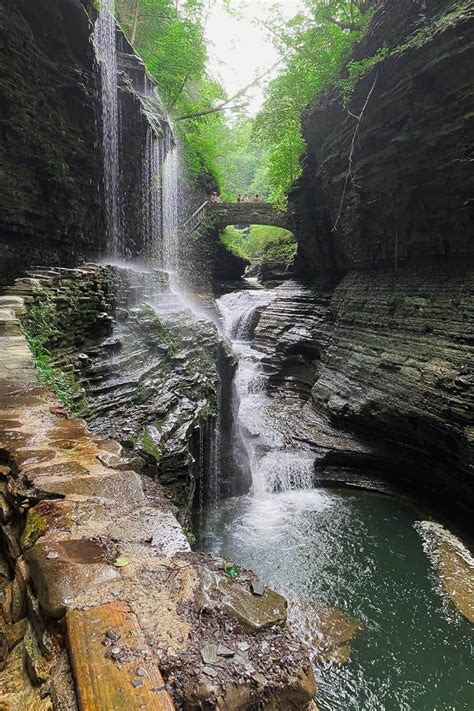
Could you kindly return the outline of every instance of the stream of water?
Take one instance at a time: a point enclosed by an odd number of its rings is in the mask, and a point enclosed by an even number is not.
[[[430,560],[420,528],[421,514],[413,507],[393,498],[363,491],[311,489],[314,460],[310,452],[294,451],[286,435],[292,407],[266,394],[266,377],[261,365],[262,355],[251,344],[258,313],[273,299],[271,290],[243,290],[221,297],[217,302],[223,318],[224,332],[238,358],[232,400],[234,422],[233,445],[237,461],[251,469],[252,487],[248,495],[210,502],[198,518],[197,533],[199,547],[254,570],[264,582],[287,595],[294,624],[312,649],[318,685],[317,701],[320,711],[473,711],[474,705],[473,627],[443,595],[436,569]],[[316,656],[321,640],[317,626],[311,629],[320,603],[336,609],[357,626],[348,662],[340,664]]]

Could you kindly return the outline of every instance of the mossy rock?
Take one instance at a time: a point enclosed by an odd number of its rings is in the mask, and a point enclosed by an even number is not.
[[[28,511],[26,524],[21,537],[21,543],[23,550],[29,550],[45,532],[46,528],[46,520],[32,508]]]

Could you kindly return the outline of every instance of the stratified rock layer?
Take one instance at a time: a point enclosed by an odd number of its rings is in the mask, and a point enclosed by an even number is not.
[[[308,150],[302,174],[290,197],[289,209],[295,219],[298,248],[296,271],[312,283],[312,296],[301,297],[284,291],[262,317],[256,336],[269,354],[267,360],[273,386],[285,392],[292,388],[311,401],[313,412],[327,424],[370,444],[377,460],[376,468],[389,480],[464,515],[466,523],[472,524],[470,512],[473,502],[473,290],[474,282],[472,150],[474,145],[473,98],[474,3],[470,2],[381,0],[377,5],[368,30],[348,60],[365,61],[367,69],[354,85],[346,108],[339,88],[329,88],[306,113],[303,126]],[[316,466],[320,475],[345,479],[334,467],[345,465],[337,447]],[[382,59],[371,61],[381,48],[385,48]],[[361,477],[367,464],[361,461]]]
[[[302,403],[292,438],[319,453],[316,462],[316,477],[345,479],[345,466],[360,471],[361,482],[373,468],[401,488],[431,499],[441,507],[451,507],[463,515],[468,524],[473,500],[472,477],[473,401],[472,364],[474,279],[471,271],[462,264],[437,265],[415,269],[351,272],[334,290],[300,286],[290,282],[278,288],[276,298],[263,312],[255,332],[255,345],[266,354],[263,361],[270,376],[270,386],[280,396],[299,399]]]
[[[383,264],[392,266],[435,255],[446,258],[456,255],[473,253],[472,235],[474,182],[472,164],[474,121],[471,108],[474,98],[474,8],[471,0],[460,0],[455,4],[441,0],[415,1],[384,0],[377,10],[366,35],[353,52],[354,61],[367,60],[383,47],[390,49],[390,55],[373,65],[358,81],[346,109],[339,90],[330,89],[305,116],[304,129],[308,153],[302,176],[290,198],[290,210],[295,221],[299,247],[298,268],[305,275],[321,275]],[[372,88],[372,92],[359,124],[357,120]],[[357,126],[358,130],[353,151],[351,145]]]
[[[98,97],[95,88],[93,47],[90,38],[95,10],[92,0],[63,2],[59,0],[5,0],[0,7],[1,44],[0,53],[0,190],[2,197],[0,208],[0,283],[32,261],[72,263],[78,254],[100,250],[103,235],[101,191],[102,165],[96,121]]]
[[[185,517],[192,504],[197,483],[207,476],[213,463],[212,442],[218,403],[218,380],[217,363],[219,346],[216,329],[210,320],[199,319],[169,290],[167,276],[159,270],[138,271],[87,264],[80,268],[36,268],[9,288],[10,300],[24,297],[29,303],[23,319],[30,336],[43,338],[46,321],[49,329],[45,347],[53,356],[52,366],[61,374],[69,373],[78,390],[73,397],[75,411],[85,417],[95,432],[101,436],[118,440],[138,456],[144,471],[165,485]],[[101,456],[107,466],[120,468],[113,449]]]

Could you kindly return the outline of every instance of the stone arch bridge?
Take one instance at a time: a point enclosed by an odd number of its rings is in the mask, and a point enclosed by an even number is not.
[[[206,201],[182,224],[182,230],[188,233],[194,232],[201,226],[207,225],[210,229],[223,229],[227,226],[234,225],[266,225],[280,227],[293,231],[292,221],[286,213],[277,209],[269,203],[254,203],[250,202],[242,203],[217,203]]]

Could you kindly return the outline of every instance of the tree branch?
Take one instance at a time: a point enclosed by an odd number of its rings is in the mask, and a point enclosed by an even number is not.
[[[135,0],[135,4],[133,14],[133,18],[132,29],[130,41],[132,47],[135,43],[138,26],[139,10],[140,0]]]
[[[189,78],[189,73],[186,73],[181,84],[179,89],[176,95],[170,104],[169,109],[171,110],[175,105],[178,99],[182,93],[187,82]]]
[[[206,115],[224,110],[230,103],[244,95],[247,91],[259,82],[263,78],[272,71],[287,57],[289,53],[287,53],[268,69],[257,77],[251,82],[225,101],[216,107],[203,111],[176,117],[174,120],[178,121],[187,119]],[[231,107],[233,109],[240,107]]]
[[[354,31],[358,31],[362,29],[361,25],[357,23],[351,22],[344,22],[333,17],[329,15],[324,15],[325,19],[329,22],[339,27],[344,30]]]
[[[248,104],[241,104],[232,106],[228,106],[228,104],[231,100],[222,104],[217,107],[194,113],[182,115],[174,119],[174,121],[179,121],[203,116],[223,111],[224,110],[235,110],[246,107]]]

